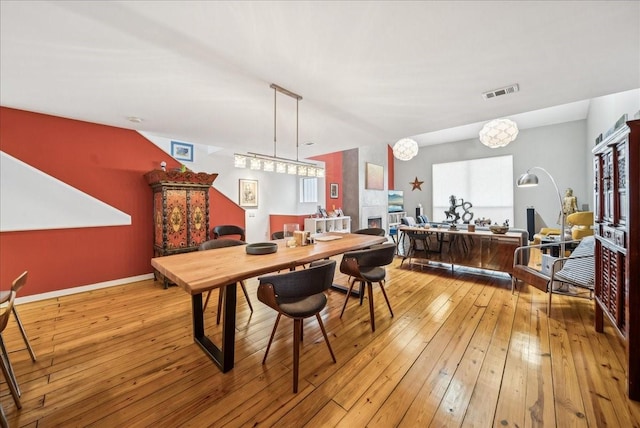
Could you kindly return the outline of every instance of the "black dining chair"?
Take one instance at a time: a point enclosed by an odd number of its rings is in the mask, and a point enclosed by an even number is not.
[[[271,239],[273,240],[284,239],[284,231],[276,231],[271,234]]]
[[[349,289],[346,295],[342,310],[340,316],[342,318],[355,282],[360,282],[361,297],[363,293],[364,286],[366,283],[369,303],[371,328],[375,332],[375,319],[372,284],[376,281],[379,285],[392,317],[393,313],[389,300],[384,287],[386,272],[385,266],[391,264],[395,256],[396,247],[394,243],[383,243],[363,250],[351,251],[344,254],[340,266],[340,271],[356,279],[350,285]]]
[[[298,393],[299,352],[302,338],[302,327],[304,319],[315,315],[334,363],[336,359],[332,349],[323,323],[319,313],[325,308],[327,301],[325,292],[332,284],[335,271],[336,262],[332,260],[319,260],[311,263],[308,269],[288,272],[283,274],[264,276],[259,278],[259,284],[257,294],[260,301],[278,312],[277,316],[265,353],[262,364],[265,364],[279,322],[282,315],[293,319],[293,392]]]
[[[214,227],[213,227],[210,234],[212,239],[218,239],[222,237],[237,236],[237,239],[241,241],[246,241],[245,229],[239,226],[235,225],[219,225]]]
[[[223,238],[225,239],[214,239],[204,242],[199,246],[198,250],[201,251],[213,250],[222,248],[242,245],[246,245],[245,241]],[[220,323],[222,303],[223,302],[224,292],[226,292],[226,287],[224,287],[219,289],[218,304],[216,319],[217,323]],[[251,312],[253,312],[253,308],[244,281],[240,281],[239,283],[244,294]],[[205,299],[203,306],[203,312],[206,308],[210,298],[212,290],[209,290]]]

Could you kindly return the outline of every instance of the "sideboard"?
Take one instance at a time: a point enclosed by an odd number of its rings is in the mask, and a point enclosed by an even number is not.
[[[487,230],[478,230],[471,232],[465,229],[453,230],[446,228],[431,228],[401,226],[399,230],[410,239],[409,250],[401,264],[408,258],[410,265],[414,263],[413,258],[417,259],[416,264],[420,264],[424,261],[451,264],[452,271],[455,265],[512,273],[514,252],[516,248],[527,244],[526,232],[512,231],[502,234],[495,234]],[[416,241],[422,241],[421,249],[417,249]],[[424,255],[424,258],[418,258],[417,255]]]

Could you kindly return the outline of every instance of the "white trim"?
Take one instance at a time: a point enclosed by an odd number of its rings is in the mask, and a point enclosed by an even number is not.
[[[48,292],[39,294],[16,298],[15,303],[17,304],[33,302],[50,299],[95,290],[146,280],[154,278],[154,274],[150,273],[132,277],[124,278],[93,284]]]

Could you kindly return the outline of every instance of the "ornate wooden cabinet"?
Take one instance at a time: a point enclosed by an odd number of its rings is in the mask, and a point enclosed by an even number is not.
[[[198,250],[200,244],[209,239],[209,189],[217,174],[154,170],[144,174],[153,191],[154,241],[154,256],[162,256]]]
[[[616,128],[593,148],[594,159],[595,227],[596,242],[595,323],[596,332],[603,332],[603,317],[605,314],[626,343],[627,357],[628,392],[630,399],[640,400],[640,199],[640,120],[633,120]]]

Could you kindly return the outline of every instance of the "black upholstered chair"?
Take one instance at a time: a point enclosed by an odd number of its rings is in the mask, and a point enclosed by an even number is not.
[[[336,359],[331,347],[321,318],[319,314],[326,305],[327,299],[325,292],[332,283],[335,271],[336,262],[332,260],[322,260],[311,263],[309,269],[288,272],[283,274],[264,276],[259,278],[260,283],[257,290],[258,299],[265,304],[278,312],[276,320],[268,343],[263,362],[265,364],[279,321],[282,315],[292,318],[294,322],[293,329],[293,392],[297,394],[298,386],[299,356],[302,334],[302,323],[304,319],[315,315],[334,363]]]
[[[377,282],[380,286],[382,292],[392,317],[393,313],[390,303],[384,288],[384,282],[386,275],[386,270],[384,266],[388,265],[392,263],[395,255],[396,247],[394,243],[386,243],[370,247],[372,248],[344,253],[340,266],[340,271],[356,279],[352,282],[346,295],[340,316],[341,318],[344,312],[353,288],[356,281],[361,283],[361,297],[363,293],[364,285],[366,283],[368,296],[370,313],[370,319],[372,331],[375,331],[375,321],[373,299],[372,283]]]
[[[219,225],[214,227],[213,227],[210,234],[212,239],[218,239],[222,237],[229,236],[237,236],[240,241],[246,241],[245,229],[239,226],[235,225]]]
[[[386,233],[384,229],[380,228],[365,228],[354,231],[353,233],[358,234],[370,235],[383,237]]]
[[[213,250],[228,247],[242,245],[247,245],[244,241],[240,240],[230,239],[213,239],[202,243],[199,247],[199,251]],[[218,325],[220,322],[222,303],[226,287],[219,289],[218,305],[216,318]],[[251,312],[253,312],[253,309],[244,281],[240,281],[241,288],[244,294]],[[203,307],[203,312],[206,308],[210,298],[212,290],[209,290],[206,297]]]
[[[271,239],[274,240],[280,239],[284,239],[284,231],[276,231],[271,234]]]

